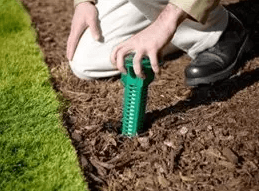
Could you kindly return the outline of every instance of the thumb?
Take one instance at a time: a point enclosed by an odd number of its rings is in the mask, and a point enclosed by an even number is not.
[[[80,25],[76,24],[74,25],[72,24],[70,35],[69,35],[67,43],[67,56],[68,60],[72,60],[73,56],[79,40],[82,34],[85,30],[88,27],[85,25]]]
[[[98,41],[102,38],[101,30],[100,25],[100,23],[98,19],[96,17],[96,19],[89,23],[89,29],[93,38]]]

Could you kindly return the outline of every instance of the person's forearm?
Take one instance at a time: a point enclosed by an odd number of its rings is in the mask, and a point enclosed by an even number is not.
[[[74,7],[75,7],[79,4],[85,2],[90,2],[94,4],[98,3],[97,2],[97,0],[74,0]]]
[[[210,12],[216,7],[217,7],[220,1],[221,0],[169,0],[169,2],[175,5],[186,12],[189,15],[195,20],[204,24],[206,21],[208,17]]]
[[[171,41],[172,36],[174,33],[176,29],[181,23],[184,20],[188,17],[188,14],[178,7],[174,5],[169,3],[165,8],[160,14],[156,20],[155,23],[159,23],[157,24],[161,26],[161,28],[165,29],[168,34],[164,34],[167,35]]]

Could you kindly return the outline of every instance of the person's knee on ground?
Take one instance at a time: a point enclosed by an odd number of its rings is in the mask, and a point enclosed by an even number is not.
[[[115,0],[111,3],[109,3],[105,0],[100,0],[96,6],[97,6],[99,13],[100,27],[104,38],[102,42],[95,41],[92,37],[90,31],[87,29],[83,34],[80,39],[74,54],[72,61],[70,61],[70,65],[73,72],[76,76],[82,79],[92,79],[109,77],[118,75],[120,73],[115,66],[111,63],[110,58],[111,53],[113,48],[134,34],[148,26],[151,22],[132,4],[126,0]]]
[[[205,25],[192,21],[188,20],[180,25],[178,30],[176,32],[174,37],[171,42],[175,46],[185,51],[193,58],[200,53],[216,44],[226,26],[227,21],[226,16],[226,11],[220,6],[210,13],[208,21]],[[115,68],[111,67],[111,63],[109,62],[110,54],[113,47],[120,43],[120,39],[110,47],[106,47],[106,42],[99,47],[103,48],[94,50],[97,47],[89,45],[89,39],[88,37],[84,40],[80,39],[78,50],[75,57],[71,63],[71,68],[76,76],[83,79],[87,79],[109,77],[121,73]],[[166,0],[153,0],[149,1],[139,0],[141,1],[133,0],[129,0],[128,5],[129,7],[132,2],[132,9],[144,20],[139,23],[132,23],[130,20],[131,29],[126,28],[119,26],[116,28],[122,33],[118,34],[113,34],[112,42],[116,36],[123,36],[127,38],[135,32],[139,31],[147,27],[150,22],[154,20],[161,11],[165,3],[169,2]],[[118,7],[120,13],[121,12],[123,17],[125,17],[125,11],[122,7]],[[109,20],[107,27],[110,31],[109,25],[113,21]],[[99,60],[104,57],[106,58],[102,61]],[[118,15],[113,16],[118,19]],[[167,51],[167,54],[173,52]],[[123,33],[122,28],[125,29]],[[146,16],[146,19],[142,16]],[[83,35],[83,39],[84,37],[86,34]],[[107,34],[112,34],[108,32]],[[154,10],[156,11],[149,11]]]

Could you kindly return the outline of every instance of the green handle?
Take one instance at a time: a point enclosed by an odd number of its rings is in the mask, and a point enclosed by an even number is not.
[[[125,58],[125,66],[127,70],[127,74],[122,74],[121,80],[125,88],[124,93],[123,117],[122,120],[122,134],[131,137],[137,135],[138,131],[143,128],[144,119],[146,107],[147,98],[148,90],[148,86],[154,79],[154,73],[151,67],[149,59],[146,57],[143,58],[141,63],[143,71],[147,77],[144,79],[137,77],[133,69],[133,55],[130,55]]]

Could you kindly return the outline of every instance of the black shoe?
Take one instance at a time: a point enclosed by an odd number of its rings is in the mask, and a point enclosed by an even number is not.
[[[251,43],[249,40],[249,36],[247,31],[242,24],[233,14],[229,12],[228,26],[227,27],[221,36],[218,42],[212,47],[198,54],[198,55],[190,64],[185,70],[186,84],[190,86],[197,86],[203,84],[212,84],[217,81],[223,80],[230,77],[232,75],[241,67],[240,62],[241,58],[245,52],[251,50]]]

